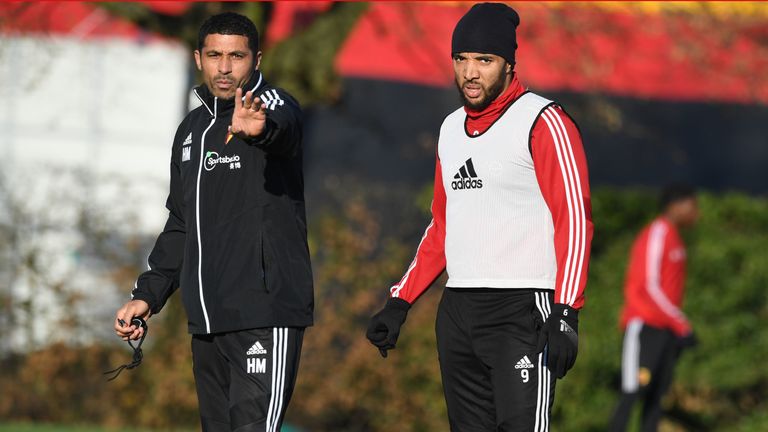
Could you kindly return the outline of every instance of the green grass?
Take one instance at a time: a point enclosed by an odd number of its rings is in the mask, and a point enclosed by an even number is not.
[[[148,429],[120,428],[107,428],[96,426],[72,425],[40,424],[32,423],[2,423],[0,426],[0,432],[153,432]],[[183,431],[187,432],[188,430]]]
[[[121,428],[108,428],[97,426],[71,425],[64,425],[37,423],[0,423],[0,432],[154,432],[149,429]],[[282,428],[282,432],[298,432],[298,430],[284,424]],[[176,432],[191,432],[194,430],[186,429],[177,429]]]

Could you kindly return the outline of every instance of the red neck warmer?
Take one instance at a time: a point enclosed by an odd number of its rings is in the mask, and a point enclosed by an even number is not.
[[[475,111],[465,106],[464,109],[466,113],[465,130],[469,136],[476,136],[486,132],[489,127],[502,115],[512,102],[525,92],[525,89],[519,81],[515,73],[509,86],[504,92],[491,102],[491,104],[482,111]]]

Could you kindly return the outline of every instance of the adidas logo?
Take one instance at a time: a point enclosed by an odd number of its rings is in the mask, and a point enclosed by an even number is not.
[[[253,355],[262,355],[267,354],[267,350],[263,347],[259,341],[256,341],[252,347],[247,351],[246,355],[250,356]]]
[[[268,90],[261,95],[260,98],[265,105],[266,109],[275,110],[276,106],[280,106],[284,105],[284,101],[280,97],[276,90],[272,89]]]
[[[475,189],[479,189],[483,187],[482,179],[479,179],[472,162],[471,158],[466,161],[464,165],[460,167],[458,173],[454,175],[454,179],[451,184],[452,190]]]
[[[560,331],[566,333],[570,333],[574,332],[573,328],[563,320],[561,318],[560,323]]]
[[[515,368],[516,369],[528,369],[536,367],[531,363],[531,362],[527,355],[526,355],[516,363]]]
[[[192,144],[192,134],[191,131],[184,141],[182,145],[182,146],[186,146]]]

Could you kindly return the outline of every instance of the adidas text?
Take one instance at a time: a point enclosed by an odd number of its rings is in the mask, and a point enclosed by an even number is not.
[[[259,341],[256,341],[252,347],[247,351],[246,355],[250,356],[257,355],[262,355],[267,354],[267,351],[262,345]]]
[[[524,356],[523,358],[519,360],[515,366],[515,369],[529,369],[534,368],[534,365],[529,361],[531,360],[527,357],[529,356]]]
[[[454,176],[454,179],[451,184],[452,190],[479,189],[483,187],[483,183],[481,179],[479,179],[471,158],[465,161],[464,165],[462,165]]]
[[[451,186],[453,190],[474,189],[479,189],[483,187],[482,179],[463,179],[461,180],[456,180],[452,181]]]

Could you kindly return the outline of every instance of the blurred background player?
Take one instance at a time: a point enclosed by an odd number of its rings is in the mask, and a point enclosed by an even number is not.
[[[451,49],[456,83],[464,105],[444,119],[439,136],[431,222],[404,277],[390,289],[391,296],[383,310],[372,317],[366,336],[385,356],[395,345],[410,306],[446,268],[449,278],[437,314],[436,333],[443,386],[451,431],[548,431],[556,378],[562,378],[575,362],[577,351],[578,310],[583,306],[592,234],[590,198],[586,160],[579,131],[573,121],[558,104],[526,90],[514,73],[518,13],[506,5],[493,3],[476,4],[460,20],[454,29]]]
[[[690,323],[681,309],[683,300],[686,275],[686,248],[679,233],[679,229],[692,227],[698,219],[699,212],[695,190],[689,185],[678,184],[667,186],[662,192],[660,202],[661,214],[640,232],[632,247],[625,288],[625,303],[621,316],[621,325],[625,332],[622,357],[622,397],[612,419],[610,432],[625,431],[635,400],[643,399],[642,432],[656,431],[662,414],[661,400],[671,384],[674,367],[682,347],[694,346],[696,342]]]

